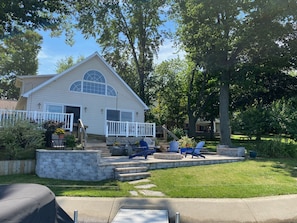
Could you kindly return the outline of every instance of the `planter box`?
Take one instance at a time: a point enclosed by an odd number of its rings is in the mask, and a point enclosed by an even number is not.
[[[193,152],[193,148],[180,148],[180,153],[183,154],[192,154]]]
[[[124,147],[116,146],[112,146],[111,148],[110,146],[110,151],[112,156],[121,156],[125,155]]]

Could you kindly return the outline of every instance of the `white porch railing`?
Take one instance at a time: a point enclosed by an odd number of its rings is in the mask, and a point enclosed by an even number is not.
[[[13,125],[16,121],[23,120],[33,121],[41,125],[45,122],[50,120],[64,123],[63,127],[65,130],[69,130],[71,133],[73,130],[73,119],[74,115],[71,113],[62,113],[42,112],[34,111],[14,110],[8,110],[0,109],[0,126],[2,126]]]
[[[107,119],[106,124],[106,132],[105,137],[112,136],[122,136],[129,137],[131,136],[136,137],[140,136],[147,137],[155,137],[156,135],[156,127],[155,123],[148,123],[130,122],[112,121],[108,121]]]

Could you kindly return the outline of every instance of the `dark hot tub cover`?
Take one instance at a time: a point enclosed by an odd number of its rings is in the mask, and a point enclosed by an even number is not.
[[[10,185],[0,185],[0,222],[3,223],[73,223],[73,221],[65,211],[60,207],[56,201],[54,193],[48,188],[44,186],[37,184],[12,184]]]

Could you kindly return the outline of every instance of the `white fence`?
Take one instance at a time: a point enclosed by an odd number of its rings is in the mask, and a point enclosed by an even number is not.
[[[73,113],[61,113],[43,112],[33,111],[13,110],[6,110],[0,109],[0,126],[3,126],[12,125],[16,122],[20,120],[27,120],[33,122],[34,122],[40,125],[47,121],[51,120],[52,121],[62,122],[64,123],[63,128],[72,132],[73,128],[73,117],[74,117]]]
[[[106,121],[106,137],[113,136],[122,136],[129,137],[131,136],[136,137],[140,136],[149,137],[155,137],[156,135],[156,128],[155,123],[147,123],[131,122],[111,121]]]

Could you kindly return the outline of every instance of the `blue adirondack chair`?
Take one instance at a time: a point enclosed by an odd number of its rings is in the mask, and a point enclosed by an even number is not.
[[[205,144],[205,141],[201,141],[198,143],[197,144],[195,148],[193,148],[192,153],[189,153],[192,155],[192,159],[195,155],[197,157],[201,157],[205,158],[205,156],[201,154],[201,150]],[[187,153],[185,153],[185,158],[187,155]]]
[[[142,140],[140,140],[140,142],[139,147],[136,147],[135,149],[137,152],[129,156],[129,159],[131,159],[138,156],[144,156],[144,157],[146,160],[148,155],[152,155],[155,151],[155,149],[150,149],[146,141]]]

